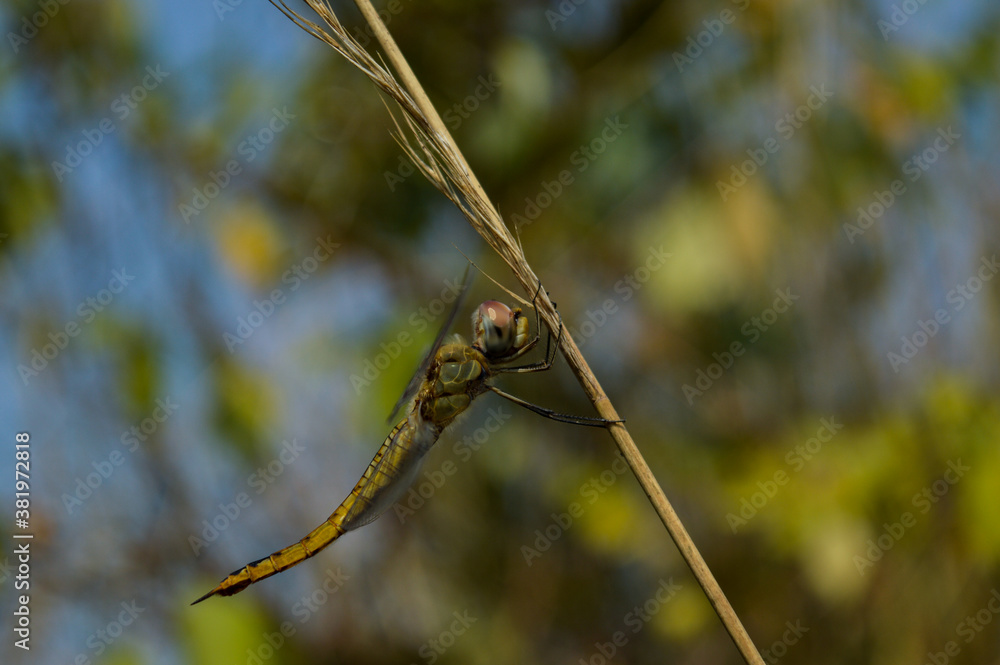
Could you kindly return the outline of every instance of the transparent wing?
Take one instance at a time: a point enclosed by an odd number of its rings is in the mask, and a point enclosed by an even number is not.
[[[471,282],[471,262],[466,268],[462,281],[462,286],[453,306],[430,349],[421,362],[403,393],[395,405],[387,420],[391,422],[395,419],[400,409],[413,398],[418,391],[427,374],[429,368],[434,357],[454,323],[458,312],[462,307]]]
[[[437,440],[441,429],[432,423],[421,422],[418,413],[407,418],[394,427],[345,502],[350,502],[340,526],[346,531],[356,529],[372,522],[396,502],[410,486],[418,473],[424,456]]]

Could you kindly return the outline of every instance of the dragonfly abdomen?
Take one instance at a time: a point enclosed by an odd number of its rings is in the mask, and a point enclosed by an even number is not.
[[[213,595],[229,596],[237,593],[254,583],[283,571],[314,555],[340,537],[346,531],[339,525],[346,511],[343,505],[323,523],[298,542],[261,559],[250,563],[228,575],[217,587],[191,604],[200,602]]]
[[[394,427],[349,495],[326,521],[298,542],[231,573],[217,587],[201,598],[196,603],[216,594],[226,596],[235,594],[256,582],[285,570],[316,554],[346,532],[363,526],[373,521],[401,497],[417,474],[424,455],[435,443],[443,429],[468,408],[474,398],[488,389],[489,361],[477,348],[463,344],[446,344],[437,349],[409,415]]]

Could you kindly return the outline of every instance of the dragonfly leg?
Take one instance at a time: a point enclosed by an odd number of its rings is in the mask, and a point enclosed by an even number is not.
[[[625,420],[611,420],[598,417],[579,416],[570,414],[564,414],[531,403],[503,391],[493,386],[489,386],[490,390],[502,397],[547,418],[561,422],[585,426],[596,427],[605,427],[610,424],[617,423],[623,423]]]
[[[544,360],[530,364],[511,367],[495,367],[491,369],[495,373],[527,373],[545,371],[552,367],[562,334],[563,328],[561,320],[555,344],[551,345],[552,337],[550,332],[546,337],[546,347]],[[539,340],[535,339],[532,344]]]
[[[560,316],[559,327],[554,347],[551,343],[552,339],[551,332],[546,331],[546,348],[544,356],[544,360],[531,364],[509,367],[495,367],[491,370],[496,373],[525,373],[545,371],[552,367],[556,355],[563,330],[563,325]],[[536,328],[539,332],[533,340],[508,360],[513,360],[534,347],[540,339],[541,324],[538,309],[535,303],[541,291],[541,283],[540,281],[535,295],[532,300],[532,305],[536,315]]]

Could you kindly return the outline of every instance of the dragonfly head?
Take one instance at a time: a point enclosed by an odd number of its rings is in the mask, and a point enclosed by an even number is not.
[[[519,308],[511,308],[500,302],[491,300],[482,303],[473,314],[474,346],[481,350],[489,359],[498,360],[514,353],[524,346],[528,338],[528,321]]]

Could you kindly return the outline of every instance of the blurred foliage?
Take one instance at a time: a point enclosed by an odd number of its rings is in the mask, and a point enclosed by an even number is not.
[[[5,644],[2,662],[185,663],[734,663],[738,656],[630,473],[618,473],[607,436],[543,420],[486,396],[431,451],[404,514],[391,513],[304,564],[233,598],[187,605],[229,571],[300,538],[336,508],[389,430],[385,418],[442,322],[466,253],[502,284],[513,282],[446,201],[415,174],[392,137],[384,104],[364,77],[263,3],[13,2],[0,9],[7,54],[0,63],[0,335],[6,375],[0,418],[33,436],[32,660]],[[390,29],[497,205],[519,234],[534,267],[767,662],[911,664],[955,646],[955,662],[996,663],[1000,637],[985,621],[1000,583],[1000,522],[994,509],[1000,466],[1000,292],[986,267],[997,250],[999,14],[994,2],[924,3],[910,16],[890,2],[635,2],[408,2],[384,4]],[[504,379],[504,389],[559,411],[590,413],[579,387],[561,364],[553,373]],[[14,593],[10,550],[0,571],[1,623],[9,629]],[[343,21],[372,48],[353,5],[334,3]],[[477,279],[468,302],[504,297],[487,279]],[[123,601],[145,608],[133,624],[115,627]],[[111,289],[116,269],[136,276],[123,290]],[[461,311],[454,331],[468,337],[468,314]],[[655,593],[669,583],[679,588],[662,603]]]

